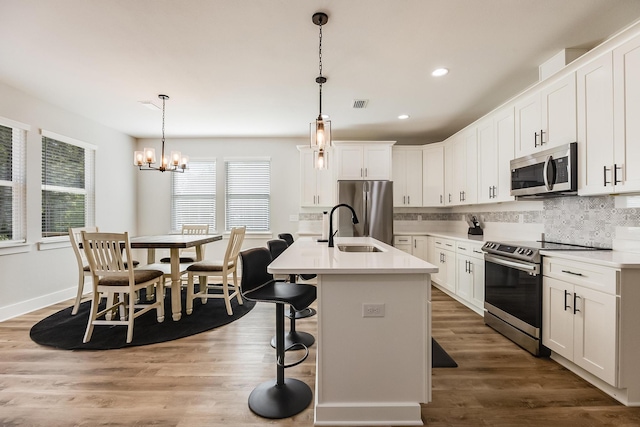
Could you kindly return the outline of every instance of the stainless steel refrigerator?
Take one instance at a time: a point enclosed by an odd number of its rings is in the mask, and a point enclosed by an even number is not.
[[[342,207],[336,210],[338,225],[338,236],[346,237],[359,236],[369,236],[391,245],[393,244],[393,181],[383,181],[339,180],[338,185],[338,203],[345,203],[353,207],[359,220],[358,224],[352,224],[352,215],[349,209]]]

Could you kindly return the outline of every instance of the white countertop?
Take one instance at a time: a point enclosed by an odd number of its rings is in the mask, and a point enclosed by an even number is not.
[[[313,237],[303,237],[296,240],[291,246],[269,265],[268,272],[274,274],[399,274],[436,273],[439,269],[434,265],[370,237],[335,237],[335,247],[329,248],[326,242],[319,242]],[[372,245],[378,247],[382,252],[344,252],[337,249],[340,244],[355,245]]]

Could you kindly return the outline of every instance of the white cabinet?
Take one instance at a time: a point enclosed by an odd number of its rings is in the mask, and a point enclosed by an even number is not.
[[[431,277],[433,282],[450,292],[455,293],[456,268],[455,259],[455,245],[453,240],[436,237],[428,237],[431,241],[430,245],[431,247],[428,252],[428,261],[438,267],[440,271]]]
[[[306,146],[299,146],[300,156],[300,172],[301,182],[300,186],[301,190],[300,197],[302,207],[327,207],[335,205],[336,182],[330,162],[328,169],[323,170],[319,170],[314,167],[317,152]]]
[[[615,191],[621,174],[614,162],[614,137],[613,56],[610,52],[576,70],[577,90],[578,132],[579,180],[579,186],[578,191],[580,195],[608,194]]]
[[[477,312],[484,312],[484,254],[481,249],[483,243],[475,243],[468,241],[456,241],[456,286],[455,291],[456,295],[472,305]]]
[[[395,235],[394,238],[394,247],[410,254],[424,260],[428,261],[428,238],[426,235],[406,236],[402,235],[402,236]]]
[[[422,158],[423,170],[422,168],[423,180],[422,185],[423,191],[422,202],[424,207],[444,206],[444,145],[441,143],[427,144],[423,147]]]
[[[514,113],[514,107],[510,106],[501,110],[482,120],[477,126],[478,140],[478,203],[490,203],[515,200],[510,194],[510,162],[514,157],[514,140],[515,136]]]
[[[574,72],[544,86],[539,90],[527,95],[515,103],[515,113],[516,143],[515,156],[520,157],[544,149],[576,141],[576,77]]]
[[[543,264],[543,327],[542,334],[543,344],[553,351],[609,384],[617,387],[618,351],[618,314],[617,277],[616,270],[581,262],[545,257]]]
[[[614,87],[614,161],[613,170],[617,172],[612,179],[620,181],[615,187],[616,192],[636,192],[640,190],[640,78],[640,35],[625,43],[613,51]]]
[[[334,141],[335,149],[338,180],[391,180],[392,164],[392,145],[395,143],[390,141],[378,142],[373,141],[363,142],[354,142]]]
[[[445,148],[445,187],[447,187],[445,204],[457,205],[472,204],[477,203],[477,186],[478,182],[477,169],[478,156],[477,151],[477,130],[475,125],[456,135],[449,141],[447,141],[447,148]]]
[[[422,207],[422,195],[423,191],[422,186],[423,179],[422,174],[423,169],[422,160],[422,148],[410,147],[402,146],[404,147],[393,147],[392,152],[393,191],[394,207]]]

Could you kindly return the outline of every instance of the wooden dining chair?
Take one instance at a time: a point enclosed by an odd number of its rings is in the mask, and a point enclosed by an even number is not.
[[[92,290],[91,308],[86,331],[82,342],[90,341],[95,325],[127,325],[127,335],[126,342],[131,343],[133,336],[134,319],[155,308],[158,322],[162,322],[164,318],[164,309],[161,289],[163,285],[163,272],[159,270],[134,269],[132,263],[127,261],[131,259],[131,250],[128,233],[107,233],[82,231],[82,243],[92,276]],[[136,292],[149,286],[155,286],[155,301],[147,304],[136,304]],[[107,295],[107,305],[103,310],[98,311],[101,295]],[[127,308],[121,311],[118,319],[115,315],[119,308]],[[107,314],[112,314],[114,318],[108,318]]]
[[[200,297],[203,305],[208,298],[224,298],[225,304],[228,315],[232,315],[233,311],[231,305],[231,300],[235,297],[241,306],[243,303],[237,273],[238,257],[245,235],[246,227],[237,227],[232,229],[229,239],[224,258],[222,262],[210,261],[199,261],[194,263],[187,268],[187,283],[186,310],[187,314],[191,314],[193,310],[193,300]],[[208,284],[208,277],[220,277],[223,284]],[[195,293],[194,277],[199,276],[199,292]],[[229,275],[232,275],[232,284],[229,284]],[[214,293],[209,293],[209,290],[214,290]]]
[[[184,224],[181,229],[181,234],[186,235],[205,235],[209,234],[209,224]],[[189,247],[191,248],[180,249],[180,263],[187,263],[196,262],[197,260],[196,247]],[[171,263],[171,257],[165,257],[161,259],[161,262],[166,263]],[[204,258],[204,246],[202,249],[202,255]]]
[[[93,232],[99,232],[98,227],[78,227],[76,228],[69,228],[69,239],[77,261],[78,273],[78,284],[76,296],[71,315],[76,315],[82,302],[83,298],[85,282],[85,277],[91,277],[91,271],[83,249],[82,248],[82,231]]]

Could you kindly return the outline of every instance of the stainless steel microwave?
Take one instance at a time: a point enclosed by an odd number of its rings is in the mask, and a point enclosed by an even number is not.
[[[573,142],[561,146],[555,147],[510,161],[511,173],[511,195],[519,198],[530,197],[542,197],[560,195],[572,195],[577,193],[577,143]]]

